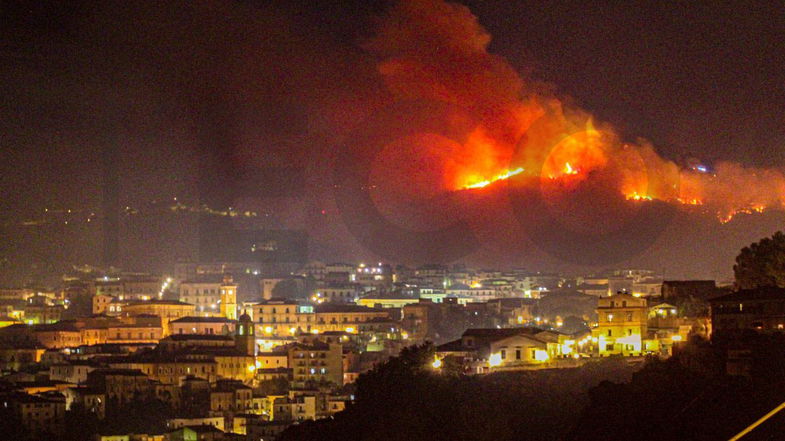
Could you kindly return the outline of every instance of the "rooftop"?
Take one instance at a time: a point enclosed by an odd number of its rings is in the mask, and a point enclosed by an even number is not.
[[[175,300],[168,300],[152,299],[145,301],[139,301],[133,302],[128,305],[129,307],[133,306],[142,305],[161,305],[184,306],[194,306],[191,304]]]
[[[172,321],[169,323],[224,323],[228,324],[231,323],[235,323],[235,321],[224,317],[205,317],[187,316]]]
[[[174,334],[165,338],[164,340],[168,339],[171,341],[208,340],[217,341],[233,341],[233,337],[229,336],[221,335],[197,334]]]
[[[361,313],[365,312],[369,313],[376,312],[380,312],[387,313],[388,311],[383,309],[366,307],[366,306],[346,304],[334,304],[326,303],[315,306],[315,313]]]
[[[732,293],[709,299],[709,302],[739,301],[760,300],[780,300],[785,301],[785,288],[773,287],[760,287],[762,288],[739,290]]]

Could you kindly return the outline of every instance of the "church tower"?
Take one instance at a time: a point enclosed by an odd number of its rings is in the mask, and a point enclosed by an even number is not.
[[[237,320],[237,286],[233,281],[232,275],[224,275],[223,282],[220,287],[220,310],[221,316],[231,320]]]
[[[237,349],[247,355],[256,356],[256,344],[255,339],[254,324],[249,315],[244,312],[240,317],[236,327],[235,338],[235,345]]]

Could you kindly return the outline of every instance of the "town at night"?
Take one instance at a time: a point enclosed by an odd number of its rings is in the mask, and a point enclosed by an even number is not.
[[[12,0],[0,3],[0,432],[1,441],[414,441],[785,440],[785,9],[773,2],[534,2],[526,0],[330,0],[274,2],[255,0],[154,1]]]

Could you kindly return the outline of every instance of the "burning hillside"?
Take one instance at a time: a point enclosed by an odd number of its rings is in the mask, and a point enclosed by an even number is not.
[[[596,122],[589,113],[567,103],[550,92],[551,87],[520,75],[502,58],[487,51],[491,38],[466,7],[435,0],[408,0],[397,3],[381,23],[377,35],[367,47],[380,58],[378,68],[388,90],[397,98],[444,102],[460,110],[446,117],[443,125],[462,130],[462,135],[446,148],[440,142],[424,154],[439,160],[440,183],[444,191],[486,192],[496,181],[506,181],[511,187],[522,186],[537,187],[550,199],[570,194],[580,187],[600,185],[621,197],[628,204],[645,204],[655,200],[679,206],[696,206],[726,222],[739,212],[760,212],[770,208],[783,208],[785,200],[785,176],[780,170],[751,168],[728,162],[720,162],[711,169],[705,166],[685,167],[658,155],[654,147],[644,141],[626,142],[612,126]]]

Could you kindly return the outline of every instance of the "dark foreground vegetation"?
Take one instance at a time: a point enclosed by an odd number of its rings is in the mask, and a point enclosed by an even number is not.
[[[465,376],[451,372],[450,366],[436,372],[429,366],[433,358],[432,346],[411,348],[360,378],[357,383],[356,403],[332,419],[303,423],[290,427],[279,440],[405,441],[466,440],[477,441],[540,440],[720,440],[729,438],[785,400],[785,336],[759,337],[750,356],[750,376],[725,376],[725,360],[720,354],[726,353],[731,342],[710,344],[699,340],[692,341],[675,356],[665,361],[650,359],[638,370],[619,359],[606,359],[574,369],[512,372],[502,372],[484,376]],[[768,439],[783,428],[784,418],[762,426],[743,440]]]

